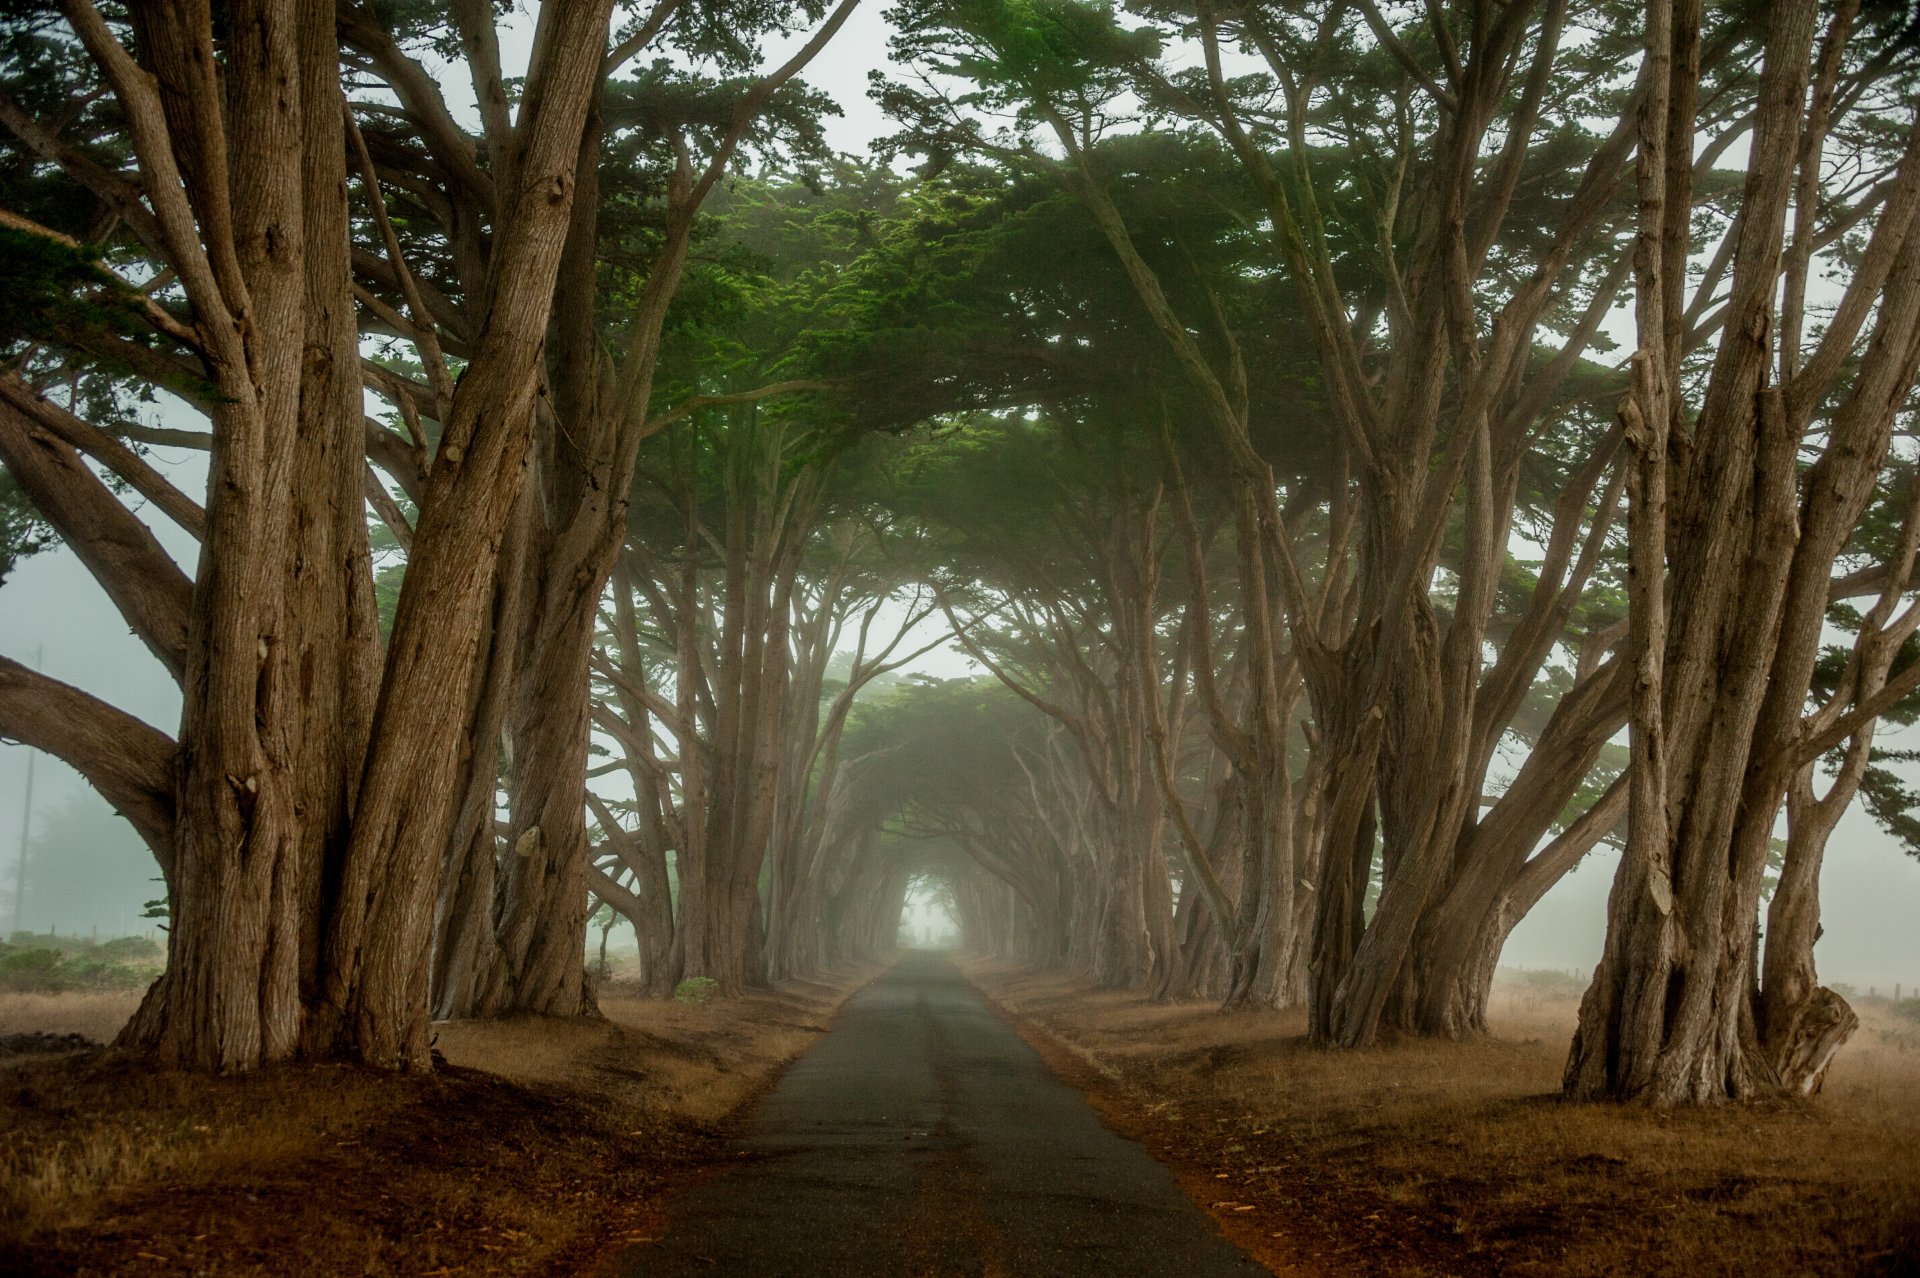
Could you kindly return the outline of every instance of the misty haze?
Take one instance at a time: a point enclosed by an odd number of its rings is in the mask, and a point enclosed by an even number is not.
[[[21,0],[0,16],[0,1271],[10,1274],[573,1275],[1896,1275],[1920,1273],[1920,169],[1920,5],[1911,0],[1330,0],[1115,4],[1102,0],[237,1],[223,5]]]

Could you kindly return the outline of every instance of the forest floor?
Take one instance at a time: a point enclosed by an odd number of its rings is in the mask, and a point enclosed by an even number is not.
[[[585,1272],[660,1228],[660,1199],[727,1158],[728,1120],[825,1031],[842,1001],[880,969],[871,967],[706,1006],[641,999],[612,985],[600,993],[605,1022],[514,1020],[436,1025],[444,1066],[427,1075],[397,1078],[347,1066],[301,1065],[212,1080],[131,1063],[99,1050],[47,1051],[63,1044],[13,1035],[109,1037],[132,1011],[137,995],[0,995],[0,1273],[19,1274],[490,1275]]]
[[[1306,1047],[1301,1013],[1219,1013],[1211,1003],[1152,1004],[1136,995],[1096,992],[1065,977],[975,961],[966,970],[1061,1075],[1082,1088],[1112,1127],[1145,1143],[1232,1239],[1282,1272],[1333,1278],[1356,1274],[1473,1275],[1920,1275],[1920,1027],[1865,1004],[1862,1028],[1836,1060],[1823,1094],[1812,1102],[1677,1113],[1562,1102],[1556,1093],[1577,1007],[1571,1000],[1496,993],[1493,1039],[1462,1044],[1411,1042],[1355,1053],[1323,1054]]]

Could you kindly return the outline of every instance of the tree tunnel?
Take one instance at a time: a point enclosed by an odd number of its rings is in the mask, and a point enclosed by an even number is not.
[[[1028,74],[1028,19],[993,6],[896,5],[896,54],[921,68],[876,93],[897,128],[885,157],[829,156],[801,74],[855,9],[840,0],[790,59],[734,84],[734,57],[789,20],[745,5],[737,34],[660,10],[612,46],[605,0],[552,0],[514,112],[481,7],[341,8],[266,4],[263,59],[228,54],[222,6],[189,6],[149,30],[70,4],[21,30],[18,66],[55,79],[4,99],[0,155],[21,180],[0,231],[22,286],[0,332],[0,568],[56,539],[74,550],[183,700],[167,731],[92,693],[0,656],[0,733],[71,762],[140,833],[167,879],[169,968],[124,1040],[190,1067],[233,1072],[304,1054],[428,1070],[430,1017],[591,1013],[586,919],[603,904],[633,926],[649,992],[701,977],[729,993],[891,950],[916,884],[939,882],[967,944],[1153,995],[1304,1008],[1318,1046],[1484,1033],[1491,970],[1512,925],[1603,839],[1629,851],[1568,1086],[1580,1095],[1690,1102],[1812,1088],[1857,1020],[1814,969],[1826,844],[1854,800],[1910,839],[1912,796],[1873,745],[1878,721],[1916,715],[1920,498],[1910,440],[1920,371],[1920,152],[1910,71],[1871,5],[1667,6],[1563,40],[1564,5],[1472,6],[1456,41],[1437,7],[1342,23],[1294,7],[1075,7],[1060,73]],[[470,119],[406,50],[417,37],[462,53],[486,106]],[[213,477],[180,488],[143,453],[156,443],[206,452]],[[199,542],[191,572],[159,540],[159,515]],[[906,677],[937,646],[967,678]]]

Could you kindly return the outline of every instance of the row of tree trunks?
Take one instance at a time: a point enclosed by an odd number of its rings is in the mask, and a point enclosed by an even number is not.
[[[1193,390],[1198,414],[1210,423],[1233,474],[1239,610],[1249,680],[1246,721],[1210,714],[1216,737],[1245,780],[1252,819],[1243,846],[1256,867],[1284,853],[1305,861],[1299,874],[1257,869],[1241,893],[1247,917],[1222,926],[1234,934],[1234,998],[1254,988],[1287,998],[1301,980],[1281,933],[1296,924],[1292,886],[1313,884],[1316,938],[1306,972],[1316,1041],[1360,1047],[1386,1027],[1459,1033],[1459,1019],[1416,997],[1409,960],[1429,911],[1448,894],[1461,848],[1510,864],[1536,845],[1552,815],[1497,849],[1485,835],[1469,841],[1493,748],[1517,704],[1507,690],[1528,687],[1561,631],[1546,628],[1518,672],[1499,667],[1500,686],[1486,689],[1482,661],[1511,527],[1524,437],[1591,336],[1612,292],[1601,287],[1564,353],[1525,377],[1536,324],[1579,283],[1572,249],[1604,213],[1632,139],[1625,129],[1601,141],[1553,233],[1554,247],[1489,326],[1458,307],[1461,268],[1483,260],[1505,207],[1489,204],[1475,160],[1512,87],[1524,83],[1517,137],[1502,163],[1521,164],[1542,81],[1557,54],[1558,8],[1548,9],[1531,55],[1520,57],[1528,24],[1498,23],[1452,72],[1461,105],[1439,113],[1437,180],[1403,197],[1418,204],[1421,233],[1401,276],[1402,306],[1386,308],[1395,337],[1381,353],[1356,350],[1326,251],[1311,199],[1304,143],[1296,136],[1292,194],[1238,117],[1219,69],[1219,31],[1202,22],[1215,99],[1202,121],[1219,130],[1269,197],[1274,231],[1316,328],[1345,464],[1327,514],[1326,569],[1316,583],[1304,578],[1301,533],[1286,520],[1270,465],[1254,450],[1236,349],[1216,357],[1177,310],[1062,113],[1052,121],[1067,164],[1051,167],[1100,225]],[[1295,661],[1313,714],[1316,791],[1305,797],[1313,845],[1298,847],[1285,699]],[[1444,563],[1459,586],[1443,627],[1428,597],[1455,511],[1465,524],[1465,548]],[[1543,600],[1569,604],[1581,591],[1582,574],[1543,586]],[[1377,912],[1364,911],[1377,838],[1384,889]],[[1274,937],[1277,967],[1269,979],[1259,974],[1265,931]],[[1482,715],[1479,697],[1490,690],[1506,717]],[[1356,371],[1377,356],[1384,371],[1361,385]],[[1603,506],[1592,518],[1598,545],[1611,511]],[[1276,56],[1255,32],[1245,36],[1256,55]],[[1498,876],[1484,876],[1483,914]],[[1587,512],[1583,502],[1569,512],[1576,528]],[[1586,470],[1590,488],[1605,468]]]
[[[722,134],[698,171],[685,154],[666,184],[665,227],[628,325],[628,349],[610,365],[600,342],[601,162],[607,138],[598,109],[588,115],[571,177],[575,195],[559,265],[549,378],[554,391],[534,415],[531,484],[535,497],[515,510],[523,546],[511,689],[495,734],[505,742],[506,853],[496,871],[492,937],[469,934],[462,952],[452,958],[436,1004],[448,1015],[486,1015],[512,1011],[571,1016],[594,1010],[582,966],[592,854],[585,812],[592,716],[592,666],[601,602],[624,544],[638,448],[660,425],[648,416],[667,312],[682,279],[699,209],[769,100],[817,55],[848,17],[857,0],[844,0],[793,58],[743,91]],[[741,936],[738,884],[717,891],[728,936]],[[470,790],[491,789],[494,749],[477,741],[473,758],[487,773],[469,782]],[[603,96],[614,61],[598,67],[593,101]],[[668,964],[657,961],[651,967],[664,981]],[[443,899],[443,917],[463,907]],[[488,250],[477,243],[467,251],[478,258]]]
[[[703,976],[727,991],[816,970],[850,943],[835,930],[844,924],[866,934],[869,922],[846,923],[846,891],[868,891],[864,820],[852,817],[860,760],[843,760],[840,743],[860,689],[908,658],[895,653],[927,610],[911,606],[887,639],[874,635],[874,623],[894,588],[876,566],[874,531],[860,519],[835,517],[828,507],[832,461],[815,459],[797,465],[787,426],[744,410],[709,443],[689,431],[666,441],[677,457],[669,498],[682,509],[685,536],[672,555],[631,547],[616,576],[610,648],[597,662],[609,695],[594,720],[616,740],[638,797],[630,829],[610,806],[598,804],[599,827],[615,854],[599,871],[595,889],[642,934],[651,989]],[[840,641],[856,613],[861,617],[847,680],[829,699],[824,693]],[[719,512],[702,508],[701,466],[719,471]],[[677,891],[667,892],[668,865]]]

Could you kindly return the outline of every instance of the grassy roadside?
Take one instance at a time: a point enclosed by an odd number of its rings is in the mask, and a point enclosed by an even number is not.
[[[1575,1008],[1567,1000],[1498,999],[1493,1040],[1462,1044],[1407,1043],[1359,1053],[1331,1054],[1308,1050],[1299,1013],[1220,1014],[1209,1004],[1154,1005],[1136,996],[1095,992],[1064,977],[975,962],[967,971],[1065,1078],[1085,1090],[1110,1124],[1153,1149],[1229,1236],[1281,1273],[1429,1275],[1920,1275],[1920,1038],[1867,1008],[1863,1028],[1836,1063],[1824,1094],[1811,1104],[1674,1113],[1562,1103],[1555,1094]]]
[[[506,1020],[437,1026],[447,1065],[429,1076],[395,1078],[345,1066],[299,1065],[223,1080],[153,1070],[98,1052],[0,1057],[0,1272],[23,1275],[152,1273],[477,1275],[592,1272],[612,1251],[650,1235],[664,1194],[724,1156],[725,1120],[817,1039],[846,997],[878,969],[864,968],[705,1006],[661,1003],[610,990],[602,995],[603,1023]],[[0,1031],[16,1033],[110,1020],[112,1008],[62,1008],[60,996],[0,996]]]

